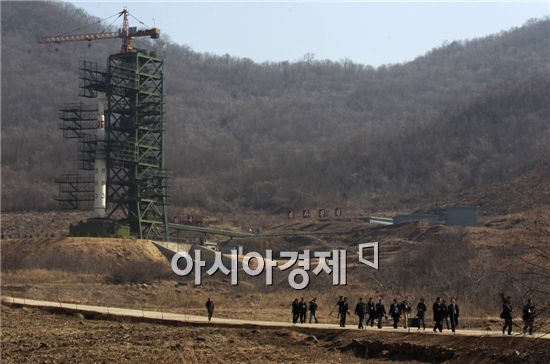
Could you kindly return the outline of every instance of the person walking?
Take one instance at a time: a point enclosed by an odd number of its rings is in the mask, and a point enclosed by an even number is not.
[[[448,317],[449,316],[448,311],[448,305],[444,299],[442,302],[443,307],[443,311],[444,319],[446,325],[446,329],[449,330],[450,328]]]
[[[383,316],[387,321],[387,314],[383,303],[383,299],[381,297],[376,305],[376,314],[375,314],[378,321],[377,320],[377,325],[380,330],[382,327],[382,320]]]
[[[306,322],[307,312],[307,304],[302,296],[300,303],[299,301],[299,315],[300,323],[303,324]]]
[[[399,319],[401,314],[401,306],[402,305],[398,304],[396,297],[390,306],[390,314],[393,320],[393,325],[394,329],[398,328]]]
[[[424,298],[420,298],[420,302],[417,305],[417,310],[418,326],[418,330],[420,330],[420,326],[422,325],[424,331],[426,328],[425,319],[425,315],[427,311],[427,307],[424,302]]]
[[[358,328],[360,329],[364,329],[364,325],[363,325],[365,318],[365,317],[367,310],[367,305],[364,303],[362,298],[360,298],[358,303],[357,304],[355,309],[355,313],[358,317],[359,321],[358,324]]]
[[[450,320],[451,328],[452,332],[454,333],[458,324],[459,311],[459,307],[455,299],[451,297],[451,302],[448,306],[448,316]]]
[[[531,299],[530,298],[527,300],[527,304],[523,307],[523,314],[522,316],[524,323],[523,333],[526,334],[528,330],[529,335],[532,335],[533,331],[534,321],[536,313],[534,304],[533,304]]]
[[[339,311],[340,319],[340,327],[345,327],[346,322],[346,318],[349,313],[349,305],[347,301],[347,297],[344,297],[342,302],[340,306],[340,313]]]
[[[209,298],[208,298],[205,305],[207,310],[208,317],[208,321],[210,322],[214,312],[214,302]]]
[[[401,312],[403,316],[404,324],[404,328],[407,329],[409,315],[411,311],[411,305],[409,301],[407,296],[404,297],[406,298],[402,301],[401,306]]]
[[[316,324],[317,322],[318,324],[317,313],[318,305],[316,302],[316,298],[314,298],[310,301],[309,306],[310,315],[309,319],[309,323],[312,323],[312,318],[314,318]]]
[[[370,321],[370,326],[373,327],[374,321],[376,317],[376,307],[374,302],[373,301],[372,297],[370,297],[367,303],[367,308],[368,318],[366,322],[367,327],[368,326]]]
[[[293,324],[296,324],[299,318],[299,303],[298,298],[294,298],[296,299],[292,302],[292,317]]]
[[[508,335],[512,335],[512,326],[513,308],[511,302],[511,296],[509,296],[505,297],[503,293],[500,293],[501,299],[503,306],[503,312],[502,310],[500,317],[505,320],[504,321],[503,329],[502,330],[504,336],[507,328],[508,334]]]
[[[440,333],[443,329],[443,322],[445,314],[444,311],[444,307],[440,297],[437,297],[436,300],[433,305],[433,312],[435,324],[433,330],[435,333],[438,329]]]
[[[339,319],[340,309],[341,311],[341,306],[343,302],[343,296],[340,296],[337,302],[331,311],[329,315],[330,316],[331,316],[334,310],[337,309],[337,315]]]

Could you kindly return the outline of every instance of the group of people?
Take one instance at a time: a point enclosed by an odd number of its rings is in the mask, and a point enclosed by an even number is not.
[[[373,327],[376,321],[377,328],[382,328],[383,324],[383,318],[387,320],[389,315],[392,321],[393,328],[398,329],[401,320],[403,323],[403,327],[407,328],[409,324],[409,318],[412,318],[412,305],[407,296],[400,303],[396,297],[387,310],[381,297],[376,304],[371,296],[366,303],[361,297],[356,305],[354,313],[358,316],[358,328],[363,329],[369,325]],[[450,328],[454,332],[458,325],[459,307],[455,300],[451,297],[451,303],[447,305],[439,296],[433,306],[434,318],[435,324],[434,331],[442,331],[443,327],[443,321],[445,320],[449,329],[449,320],[451,323]],[[421,327],[425,330],[426,326],[425,319],[426,317],[427,307],[422,297],[416,307],[416,320],[412,320],[412,325],[420,329]],[[350,315],[348,302],[346,297],[341,296],[335,306],[338,310],[339,322],[341,327],[345,327],[346,323],[346,317]]]
[[[371,328],[375,325],[381,329],[383,325],[383,319],[391,318],[393,328],[398,329],[401,320],[405,329],[410,325],[419,329],[426,330],[426,316],[428,308],[422,297],[416,305],[416,315],[412,317],[413,305],[406,296],[400,303],[397,298],[393,299],[387,312],[382,297],[375,303],[372,297],[365,303],[361,297],[355,307],[354,313],[358,318],[358,328],[363,329],[370,324]],[[434,326],[433,332],[442,332],[445,324],[446,329],[456,331],[460,314],[460,309],[455,299],[451,297],[449,303],[438,296],[432,306]],[[293,323],[306,323],[307,314],[309,310],[309,324],[313,320],[318,323],[317,313],[318,309],[317,298],[313,298],[308,305],[302,296],[301,300],[295,299],[292,304]],[[523,308],[524,332],[532,335],[535,315],[535,307],[530,298]],[[341,296],[330,313],[330,316],[337,309],[340,327],[345,327],[347,318],[350,314],[348,298]],[[512,311],[511,298],[502,296],[503,310],[500,317],[504,320],[503,335],[508,328],[508,334],[511,335],[512,325]]]
[[[504,292],[500,294],[503,306],[503,309],[499,317],[504,320],[504,324],[502,330],[504,336],[507,330],[507,335],[512,335],[513,315],[513,309],[511,301],[511,296],[504,296]],[[522,313],[522,320],[524,321],[523,332],[524,334],[529,333],[527,334],[532,335],[533,331],[534,322],[536,314],[536,310],[531,298],[528,298],[527,303],[523,306]]]
[[[292,307],[293,323],[296,324],[299,320],[302,324],[306,322],[307,317],[307,313],[309,310],[310,314],[309,319],[309,323],[312,323],[312,319],[314,319],[315,323],[318,323],[317,314],[317,309],[318,307],[316,298],[314,298],[309,302],[309,306],[305,301],[303,296],[299,302],[297,297],[293,302]]]
[[[363,329],[370,324],[371,328],[376,323],[377,328],[382,328],[382,318],[388,319],[388,314],[391,318],[393,328],[397,329],[402,319],[405,330],[409,324],[409,318],[412,318],[411,326],[426,330],[426,320],[427,307],[422,297],[416,305],[416,316],[412,317],[412,304],[406,296],[400,303],[395,297],[387,312],[382,297],[375,303],[372,297],[365,303],[361,297],[355,307],[355,314],[358,318],[358,328]],[[432,307],[434,324],[433,332],[442,332],[444,322],[446,327],[454,332],[458,326],[458,320],[460,313],[459,306],[454,298],[450,297],[450,303],[446,303],[441,297],[437,297]],[[292,303],[292,320],[295,325],[298,321],[305,324],[309,310],[309,323],[319,323],[317,314],[318,308],[317,297],[308,302],[302,297],[300,301],[296,297]],[[510,297],[500,293],[503,309],[500,316],[504,321],[502,332],[511,335],[513,322],[513,309]],[[524,322],[523,333],[532,335],[536,313],[535,307],[531,299],[528,299],[522,310],[522,318]],[[340,327],[346,327],[346,318],[350,315],[348,298],[341,296],[331,311],[330,316],[337,309]],[[214,311],[214,303],[209,297],[205,304],[208,315],[208,321],[211,321]]]

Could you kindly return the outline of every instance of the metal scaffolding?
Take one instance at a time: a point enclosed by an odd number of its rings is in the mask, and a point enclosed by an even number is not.
[[[85,106],[81,103],[71,103],[69,104],[65,104],[59,111],[59,117],[61,121],[59,127],[63,132],[63,137],[69,139],[75,139],[82,138],[83,134],[91,131],[97,128],[96,122],[97,118],[97,109]]]
[[[107,84],[105,81],[106,74],[99,70],[97,62],[80,61],[79,68],[79,96],[83,97],[92,98],[98,97],[96,93],[101,92],[105,93]]]
[[[143,238],[151,238],[168,240],[168,225],[166,212],[167,194],[167,177],[164,158],[164,107],[163,62],[161,58],[152,53],[138,51],[111,55],[108,60],[107,79],[107,100],[108,104],[106,116],[107,129],[107,149],[108,185],[107,198],[109,205],[109,217],[120,213],[130,226],[131,233]]]
[[[95,139],[93,134],[97,127],[97,109],[80,103],[73,103],[71,104],[65,104],[59,111],[60,124],[59,127],[63,133],[63,137],[67,139],[77,139],[78,143],[78,153],[79,169],[86,171],[91,171],[94,169],[95,149]],[[54,180],[58,185],[58,195],[57,200],[61,209],[67,210],[72,209],[89,209],[94,199],[94,177],[88,174],[83,175],[73,174],[65,174]]]
[[[137,50],[110,55],[107,62],[107,69],[103,71],[98,69],[97,63],[81,61],[79,66],[80,84],[79,82],[80,96],[90,98],[105,94],[107,102],[105,113],[105,156],[107,167],[107,217],[129,225],[131,234],[139,238],[168,240],[169,236],[166,211],[167,197],[167,176],[164,157],[164,132],[165,120],[164,105],[163,60],[155,53]],[[79,142],[78,157],[80,170],[94,170],[98,142],[91,130],[97,128],[97,109],[88,108],[80,104],[68,104],[60,110],[61,128],[66,138],[76,138]],[[66,206],[77,208],[81,199],[73,182],[67,186],[67,176],[60,180],[60,197],[63,184],[63,198],[59,198]]]
[[[91,204],[94,200],[94,183],[93,176],[84,176],[76,174],[64,174],[55,180],[59,187],[58,197],[57,198],[60,208],[68,210],[74,210],[90,208]]]
[[[87,171],[93,171],[95,168],[95,161],[96,155],[97,139],[95,135],[91,134],[83,134],[79,140],[78,149],[78,153],[79,169]]]

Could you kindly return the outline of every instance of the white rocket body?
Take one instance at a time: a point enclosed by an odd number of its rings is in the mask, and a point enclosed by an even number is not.
[[[107,198],[107,185],[106,187],[107,171],[105,149],[105,120],[102,97],[99,97],[98,108],[97,128],[96,133],[96,152],[94,182],[95,186],[94,190],[95,194],[94,203],[94,217],[99,218],[106,218]]]

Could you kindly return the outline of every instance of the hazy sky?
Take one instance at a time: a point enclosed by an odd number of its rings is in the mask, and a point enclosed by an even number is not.
[[[541,18],[550,15],[550,1],[435,1],[321,2],[186,2],[179,1],[158,2],[128,1],[120,2],[104,1],[89,2],[76,0],[71,2],[95,16],[104,18],[119,12],[125,5],[130,13],[150,27],[156,26],[174,42],[187,45],[196,51],[250,58],[258,62],[268,61],[299,60],[307,53],[313,53],[316,59],[330,59],[336,61],[348,58],[355,62],[377,66],[381,64],[396,63],[409,61],[446,41],[469,39],[486,35],[522,25],[530,18]],[[140,25],[131,19],[130,25]]]

